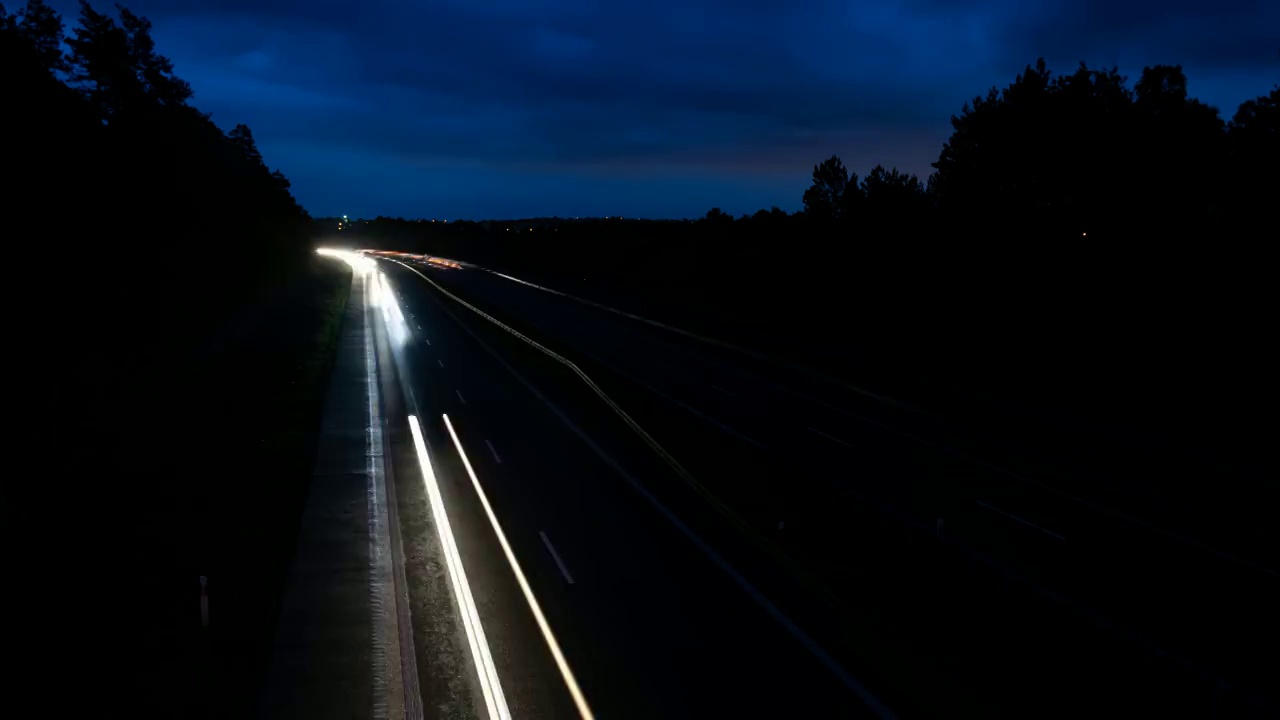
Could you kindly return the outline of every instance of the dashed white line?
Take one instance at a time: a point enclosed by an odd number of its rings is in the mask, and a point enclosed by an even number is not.
[[[847,442],[810,426],[809,430],[814,433],[835,442],[850,448],[854,447]]]
[[[1018,516],[995,507],[985,502],[979,500],[975,502],[980,506],[1009,518],[1015,521],[1035,529],[1060,541],[1065,541],[1066,538],[1061,535],[1057,534]]]
[[[816,642],[767,598],[715,550],[655,497],[646,487],[605,451],[561,410],[440,301],[433,297],[458,325],[503,366],[603,460],[609,465],[639,494],[772,617],[878,716],[886,720],[893,720],[894,714],[856,678],[847,671]],[[644,439],[680,473],[687,476],[683,469],[573,363],[492,317],[448,291],[414,268],[404,265],[444,295],[570,368],[633,428]],[[540,610],[535,609],[535,617],[548,636],[549,643],[553,641]],[[563,660],[557,645],[551,649],[559,665]],[[584,718],[591,716],[582,701],[578,707]],[[521,572],[516,571],[523,589],[528,588]],[[533,606],[531,591],[527,591],[526,596]],[[482,501],[489,512],[488,504],[481,492]],[[499,531],[499,537],[506,549],[505,539]],[[464,455],[464,463],[471,473],[470,466]],[[578,693],[573,696],[577,702],[582,696]],[[515,565],[513,554],[507,557]],[[490,514],[491,521],[496,525],[496,519]],[[571,694],[578,690],[573,684]],[[446,425],[451,426],[446,416]]]
[[[488,448],[493,456],[495,461],[499,464],[503,463],[499,455],[491,442],[486,438],[485,443]]]
[[[466,404],[466,401],[460,390],[455,389],[455,393],[456,393],[460,401],[464,404]]]
[[[573,585],[575,583],[566,566],[544,531],[538,531],[543,543],[552,557],[555,563],[569,585]]]
[[[728,396],[733,397],[738,397],[738,395],[719,386],[711,383],[710,387]]]
[[[594,716],[543,613],[504,533],[468,458],[450,419],[444,414],[443,419],[458,452],[467,473],[471,480],[500,545],[551,653],[582,720],[593,720]]]
[[[438,358],[437,361],[440,367],[443,368],[445,367],[443,362],[442,360]]]

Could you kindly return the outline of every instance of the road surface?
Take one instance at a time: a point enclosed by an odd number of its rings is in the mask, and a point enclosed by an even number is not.
[[[1272,567],[1206,541],[1187,528],[1157,524],[1097,499],[1086,482],[1068,487],[1026,470],[1034,462],[994,463],[983,447],[926,415],[724,347],[482,269],[385,256],[377,259],[384,322],[377,333],[424,708],[467,692],[479,717],[505,706],[513,717],[912,716],[955,714],[1067,716],[1099,711],[1262,713],[1272,662],[1257,662],[1276,637],[1266,613],[1277,597]],[[481,628],[483,649],[436,658],[432,633],[447,625],[452,645],[464,647],[465,622],[441,622],[445,607]],[[441,540],[436,494],[454,539]],[[472,602],[452,589],[463,571]],[[441,547],[457,546],[457,571]]]

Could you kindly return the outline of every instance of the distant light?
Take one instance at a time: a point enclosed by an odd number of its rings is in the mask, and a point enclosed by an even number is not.
[[[356,252],[327,248],[318,248],[316,251],[318,255],[336,258],[348,263],[354,271],[363,272],[369,272],[375,269],[376,265],[375,261]]]
[[[1087,236],[1087,232],[1082,232],[1082,237],[1085,236]]]

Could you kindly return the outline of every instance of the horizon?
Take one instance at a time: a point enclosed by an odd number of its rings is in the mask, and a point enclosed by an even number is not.
[[[1182,64],[1191,94],[1218,109],[1228,121],[1240,103],[1269,92],[1280,76],[1276,43],[1260,29],[1280,25],[1280,8],[1248,0],[1232,0],[1217,18],[1198,16],[1194,3],[1085,3],[1062,8],[1019,8],[990,0],[977,5],[931,0],[912,8],[846,8],[834,15],[829,2],[729,4],[715,1],[586,12],[570,2],[473,6],[449,1],[426,9],[371,3],[354,16],[340,6],[293,1],[164,4],[148,0],[126,5],[151,20],[158,45],[195,92],[193,102],[225,130],[237,123],[249,124],[269,165],[286,174],[300,203],[315,216],[493,218],[603,216],[694,220],[715,206],[736,217],[775,206],[795,213],[813,165],[835,153],[860,177],[878,163],[926,178],[950,132],[949,118],[974,97],[1008,82],[1042,55],[1056,74],[1073,70],[1082,58],[1092,67],[1118,66],[1131,83],[1147,64]],[[72,31],[79,17],[76,2],[50,1]]]

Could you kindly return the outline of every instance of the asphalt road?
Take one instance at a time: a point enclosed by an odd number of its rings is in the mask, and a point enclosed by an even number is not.
[[[401,516],[409,534],[429,532],[407,518],[427,513],[406,415],[418,416],[506,700],[515,717],[571,717],[578,714],[442,417],[447,414],[584,697],[599,717],[847,716],[956,714],[1064,716],[1119,710],[1261,716],[1274,709],[1273,689],[1276,581],[1273,565],[1207,536],[1192,514],[1166,511],[1156,522],[1100,491],[1099,482],[1058,470],[1033,454],[1001,455],[999,448],[913,409],[476,268],[442,268],[400,257],[408,266],[380,260],[405,324],[382,334],[404,396],[391,434]],[[432,675],[432,648],[424,626],[438,626],[440,565],[408,563],[425,707],[459,687]],[[405,545],[429,553],[430,540],[405,536]]]

